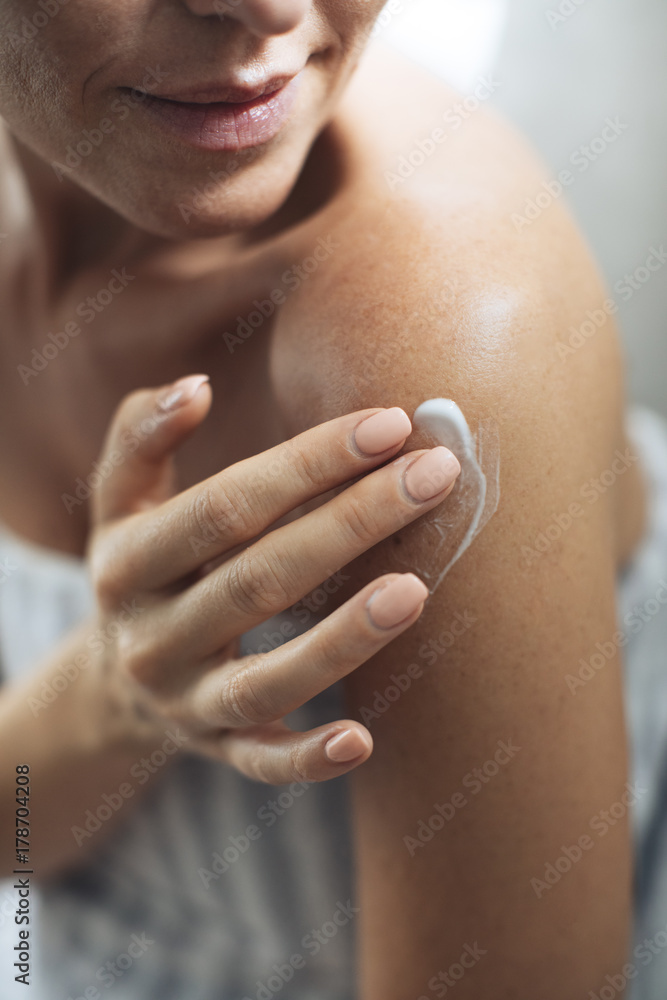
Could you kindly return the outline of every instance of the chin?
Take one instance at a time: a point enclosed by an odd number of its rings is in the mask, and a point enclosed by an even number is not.
[[[281,206],[282,200],[273,198],[251,206],[240,204],[228,207],[223,197],[217,204],[214,199],[209,206],[193,211],[190,206],[178,201],[159,205],[139,211],[128,211],[124,216],[136,227],[162,238],[179,242],[199,239],[216,238],[250,230],[265,223]]]
[[[177,241],[219,237],[252,229],[263,224],[280,209],[288,197],[302,167],[300,160],[288,166],[283,162],[278,170],[266,166],[241,171],[233,177],[220,177],[220,172],[204,171],[189,177],[186,185],[181,178],[155,170],[146,178],[135,177],[130,185],[114,180],[98,180],[84,185],[90,193],[139,229],[165,239]]]
[[[180,147],[174,148],[172,157],[161,147],[148,146],[121,150],[118,162],[121,169],[114,174],[118,181],[108,175],[100,185],[116,203],[114,207],[140,227],[167,238],[179,240],[222,236],[252,229],[265,223],[285,204],[301,174],[314,144],[327,122],[327,117],[320,113],[315,120],[297,122],[271,141],[235,152],[213,154],[197,152],[184,156]],[[128,215],[120,207],[123,203],[132,205],[132,214]],[[130,167],[138,161],[144,164],[140,173]]]

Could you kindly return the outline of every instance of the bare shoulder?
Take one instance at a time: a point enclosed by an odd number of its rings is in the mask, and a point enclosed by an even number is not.
[[[276,392],[292,431],[359,407],[401,405],[410,413],[427,398],[448,397],[457,403],[472,427],[494,426],[499,457],[500,504],[484,529],[431,595],[420,621],[345,681],[350,709],[372,729],[376,750],[353,779],[361,904],[360,947],[365,999],[428,995],[439,988],[436,971],[447,968],[474,941],[486,955],[460,985],[466,997],[526,994],[555,1000],[592,991],[624,953],[629,903],[629,835],[623,826],[599,842],[590,819],[621,799],[627,774],[618,656],[581,691],[567,681],[615,631],[615,574],[619,494],[615,486],[585,500],[581,488],[609,468],[622,439],[622,378],[614,327],[595,266],[562,203],[557,202],[526,227],[511,219],[542,181],[541,166],[505,126],[479,109],[404,180],[392,187],[384,175],[432,129],[434,110],[409,95],[408,106],[419,109],[410,134],[369,133],[375,155],[359,153],[358,181],[340,212],[319,221],[333,251],[287,305],[276,332],[272,362]],[[450,524],[457,500],[456,488],[440,508],[350,564],[348,594],[388,570],[433,568],[433,523]],[[543,876],[565,846],[582,844],[581,861],[553,891]],[[534,543],[559,516],[565,525],[545,550]],[[439,91],[434,100],[439,109],[451,107],[457,95]],[[428,443],[413,433],[409,448]],[[378,122],[381,107],[366,120]]]
[[[318,234],[329,242],[327,258],[286,307],[275,341],[274,364],[278,393],[294,427],[361,406],[404,405],[410,414],[422,400],[441,395],[455,399],[473,422],[490,417],[500,422],[507,435],[506,449],[514,439],[527,460],[532,440],[538,448],[546,443],[541,426],[558,426],[559,440],[570,438],[583,448],[581,426],[587,426],[590,445],[599,452],[584,459],[595,462],[622,437],[622,371],[611,302],[585,245],[562,199],[556,199],[534,220],[524,219],[524,203],[540,190],[545,170],[520,137],[473,96],[466,104],[462,97],[417,71],[413,80],[372,89],[360,84],[360,94],[373,93],[367,104],[354,94],[348,118],[356,177],[334,210],[317,220]],[[493,79],[480,84],[482,95],[493,87]],[[401,129],[384,124],[399,120]]]

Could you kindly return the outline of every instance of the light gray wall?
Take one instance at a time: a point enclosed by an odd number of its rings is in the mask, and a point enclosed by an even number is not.
[[[667,0],[508,0],[509,16],[496,67],[496,77],[503,83],[494,100],[497,106],[527,134],[554,172],[570,166],[570,157],[580,144],[586,144],[599,134],[606,118],[618,118],[629,127],[583,174],[575,169],[576,180],[568,190],[568,200],[595,253],[619,306],[618,319],[628,355],[630,397],[667,413],[667,263],[626,302],[612,289],[615,282],[644,262],[653,247],[667,246]],[[575,10],[565,21],[551,26],[545,14],[561,7]]]

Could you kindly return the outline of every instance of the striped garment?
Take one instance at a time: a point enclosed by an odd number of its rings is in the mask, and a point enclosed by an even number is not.
[[[350,1000],[354,995],[355,906],[345,778],[305,788],[298,785],[275,788],[250,781],[224,767],[184,752],[158,773],[180,739],[178,732],[147,764],[138,761],[128,775],[127,786],[139,788],[151,767],[157,772],[144,799],[129,812],[112,837],[98,846],[83,825],[77,836],[92,848],[82,865],[34,894],[32,989],[13,984],[16,897],[9,882],[0,885],[0,976],[2,1000],[28,996],[33,1000],[98,1000],[108,995],[130,1000],[264,1000],[283,995],[293,1000]],[[624,632],[628,713],[633,750],[633,785],[639,792],[633,814],[638,858],[637,935],[632,1000],[663,1000],[667,994],[667,547],[667,424],[649,412],[634,411],[630,429],[650,481],[650,519],[645,539],[619,583],[619,629]],[[82,561],[30,545],[5,530],[0,533],[0,646],[6,677],[19,677],[66,632],[92,610],[92,594]],[[243,652],[277,643],[286,620],[298,631],[311,626],[319,616],[289,612],[244,635]],[[291,716],[296,728],[306,728],[345,715],[337,685]],[[118,789],[107,789],[109,800],[90,803],[93,813],[117,803]],[[601,1000],[615,987],[601,981]],[[610,974],[618,986],[624,962]],[[601,667],[592,655],[587,677]]]
[[[175,726],[173,738],[129,770],[124,795],[150,781],[150,786],[140,803],[127,805],[127,817],[110,838],[96,846],[94,827],[118,802],[118,788],[101,789],[85,828],[83,816],[75,837],[92,850],[80,867],[31,896],[38,913],[32,940],[40,961],[33,963],[30,990],[14,982],[12,950],[17,941],[13,915],[17,903],[10,882],[0,885],[0,996],[5,1000],[29,996],[30,1000],[97,1000],[108,995],[132,1000],[266,1000],[283,992],[293,1000],[348,1000],[353,994],[353,944],[355,922],[345,777],[322,784],[271,786],[249,780],[226,767],[185,752],[173,753],[183,734]],[[7,677],[19,677],[68,630],[90,612],[93,600],[84,564],[76,559],[29,545],[4,530],[0,536],[0,565],[5,567],[0,593],[0,647]],[[313,625],[320,615],[301,606],[264,624],[243,636],[241,653],[264,649]],[[289,717],[292,727],[303,730],[345,716],[337,685]],[[29,760],[28,748],[18,755]],[[290,620],[294,629],[280,629]]]

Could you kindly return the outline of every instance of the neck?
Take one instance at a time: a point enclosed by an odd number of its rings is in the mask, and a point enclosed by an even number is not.
[[[64,279],[78,271],[81,267],[101,264],[109,259],[138,260],[162,255],[184,247],[186,243],[174,243],[140,229],[85,189],[67,177],[58,177],[49,165],[18,140],[11,137],[17,163],[26,186],[36,225],[44,237],[52,259],[58,261],[59,278]]]
[[[252,230],[205,239],[171,241],[142,230],[69,178],[57,175],[51,166],[15,137],[8,136],[15,160],[24,180],[36,227],[42,235],[49,257],[54,263],[54,280],[59,283],[65,281],[83,267],[121,259],[126,262],[154,260],[176,277],[180,272],[184,278],[209,270],[214,260],[218,266],[244,249],[259,245],[286,232],[327,202],[340,182],[342,164],[336,127],[330,126],[315,142],[289,198],[273,216]]]

